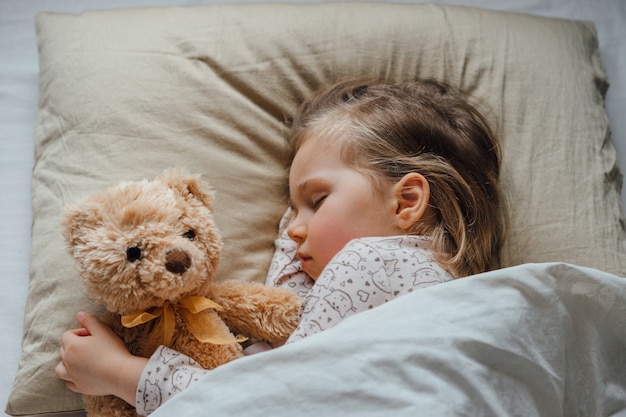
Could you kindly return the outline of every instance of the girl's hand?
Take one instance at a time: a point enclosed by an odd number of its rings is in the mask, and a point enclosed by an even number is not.
[[[97,396],[108,395],[115,395],[134,405],[137,385],[148,359],[131,355],[122,341],[111,329],[91,314],[79,311],[77,318],[81,328],[64,332],[61,339],[61,361],[55,369],[56,376],[65,381],[68,388],[73,391],[84,394]]]

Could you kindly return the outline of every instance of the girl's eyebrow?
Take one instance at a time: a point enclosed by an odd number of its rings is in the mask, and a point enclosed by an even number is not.
[[[311,183],[311,180],[306,180],[298,185],[297,189],[301,192],[307,191],[305,190],[310,187]]]
[[[308,179],[300,184],[297,187],[300,192],[304,192],[305,191],[312,186],[320,184],[325,183],[325,180],[321,178],[310,178],[312,179]]]
[[[311,178],[304,181],[296,186],[296,190],[294,195],[290,194],[289,202],[292,208],[294,207],[294,198],[291,197],[296,197],[296,200],[298,195],[306,195],[306,194],[310,188],[320,184],[322,185],[327,183],[325,179],[314,177],[316,178]]]

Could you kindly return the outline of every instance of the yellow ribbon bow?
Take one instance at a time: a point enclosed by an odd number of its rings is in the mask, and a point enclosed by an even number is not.
[[[177,303],[183,316],[185,322],[190,333],[199,341],[203,343],[210,343],[220,345],[235,343],[237,340],[223,325],[217,316],[214,310],[223,311],[223,308],[215,302],[205,297],[199,296],[188,296]],[[162,320],[157,324],[157,329],[162,326],[163,336],[163,342],[162,344],[169,347],[173,338],[175,327],[175,315],[170,302],[166,301],[162,307],[151,310],[123,316],[121,318],[122,325],[127,328],[131,328],[149,322],[162,316]]]

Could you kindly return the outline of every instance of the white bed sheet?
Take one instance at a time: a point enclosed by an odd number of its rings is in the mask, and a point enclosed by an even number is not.
[[[0,402],[4,409],[17,368],[21,349],[23,313],[28,285],[28,265],[30,254],[30,226],[31,222],[30,183],[33,160],[33,139],[38,97],[38,63],[34,25],[34,16],[39,11],[78,12],[89,9],[150,6],[193,5],[211,2],[198,0],[80,0],[0,0],[0,251],[2,258],[0,265],[0,318],[0,333],[2,337],[2,348],[0,352]],[[539,15],[593,21],[598,29],[601,56],[611,84],[605,101],[622,171],[626,171],[626,120],[623,116],[626,103],[626,3],[622,0],[434,0],[429,2],[471,6],[528,13]],[[626,191],[625,186],[622,191],[622,203],[626,208]],[[425,0],[404,1],[424,4]]]

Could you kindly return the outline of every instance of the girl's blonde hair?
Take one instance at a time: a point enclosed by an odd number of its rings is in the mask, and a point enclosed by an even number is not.
[[[395,84],[352,80],[342,82],[322,91],[301,105],[292,121],[292,143],[294,152],[311,136],[340,140],[342,156],[347,164],[372,176],[374,186],[381,190],[412,172],[421,173],[430,185],[430,204],[436,211],[436,225],[428,228],[419,222],[408,233],[432,236],[432,247],[438,262],[456,277],[471,275],[499,267],[499,254],[505,235],[504,205],[498,181],[501,159],[499,143],[486,120],[461,91],[441,82],[428,80]]]

